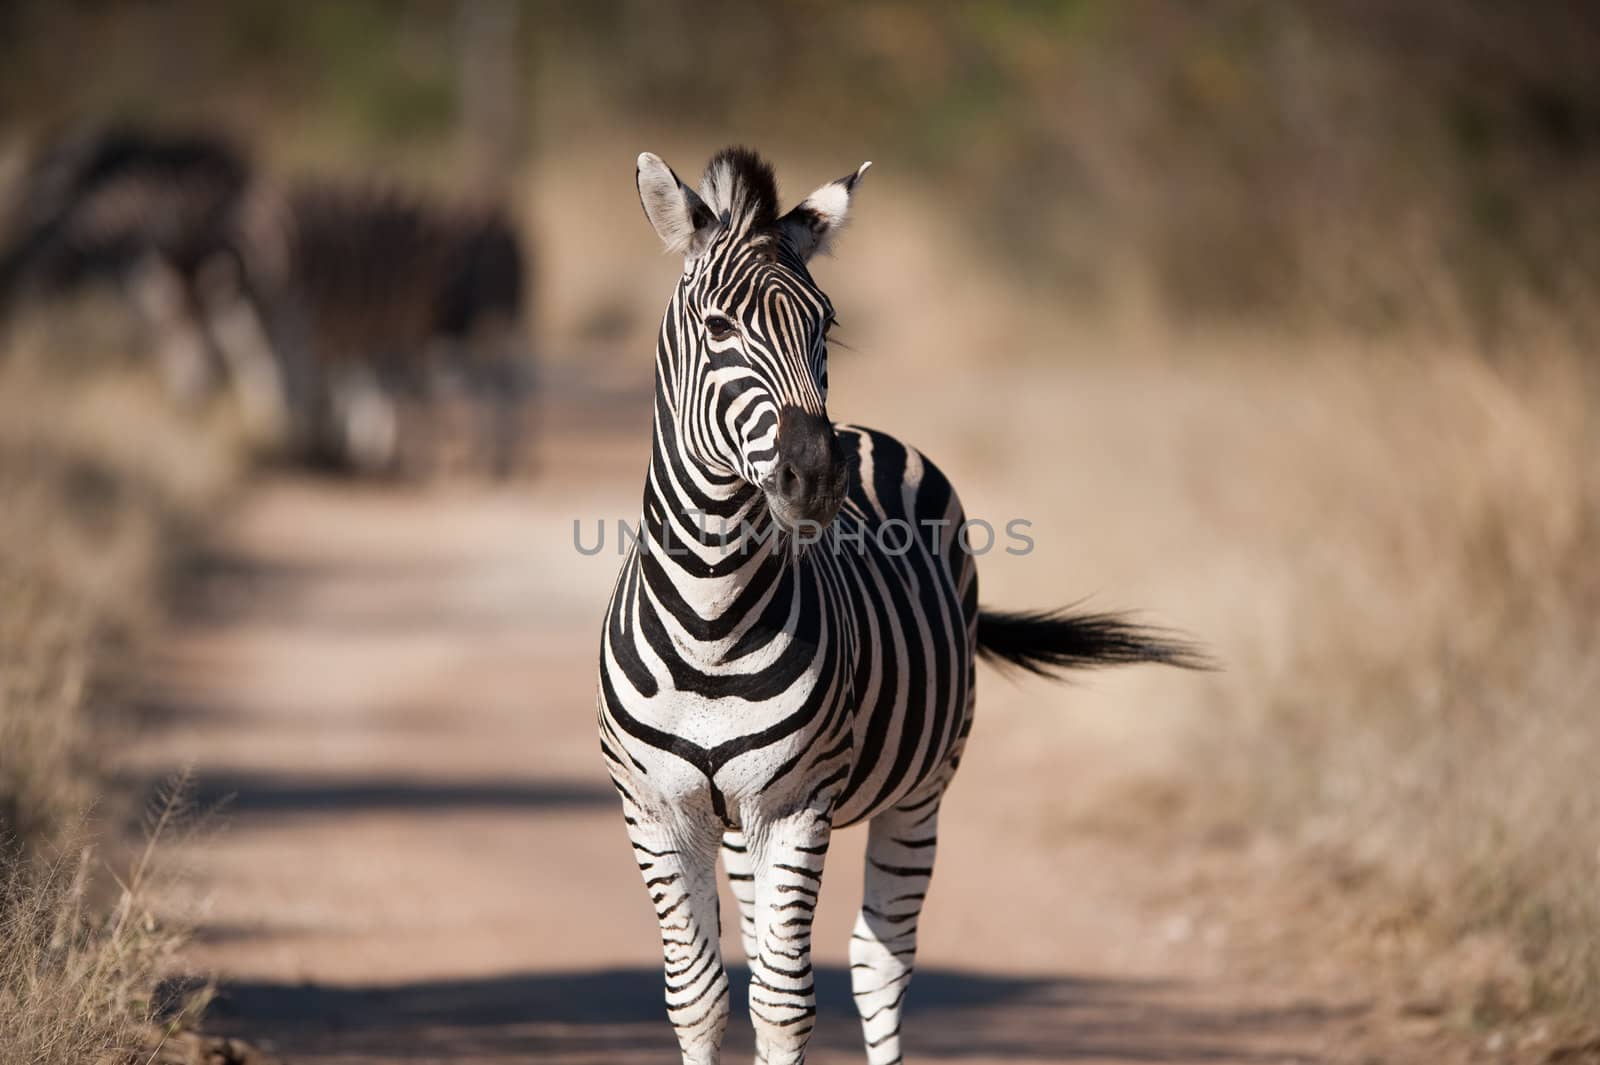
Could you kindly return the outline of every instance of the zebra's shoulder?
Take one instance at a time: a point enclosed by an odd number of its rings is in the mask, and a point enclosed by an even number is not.
[[[943,472],[920,451],[891,434],[858,425],[837,425],[837,437],[850,465],[850,495],[866,509],[880,513],[886,518],[946,517],[962,510],[954,489]]]

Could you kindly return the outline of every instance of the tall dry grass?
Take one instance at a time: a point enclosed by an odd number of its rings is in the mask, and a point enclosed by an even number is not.
[[[110,873],[102,866],[101,850],[85,836],[74,834],[49,857],[0,865],[0,940],[7,948],[0,955],[0,1060],[34,1064],[153,1062],[163,1049],[165,1034],[184,1022],[203,1000],[190,997],[186,990],[163,989],[188,930],[174,923],[164,899],[172,869],[157,853],[185,823],[184,784],[179,780],[150,808],[145,846],[131,861],[124,876]],[[110,907],[102,905],[95,883],[110,876],[117,889]]]
[[[1402,965],[1477,1021],[1495,1022],[1549,1010],[1591,1013],[1600,1005],[1600,572],[1600,473],[1592,461],[1600,436],[1600,387],[1580,356],[1536,344],[1515,365],[1495,365],[1459,349],[1355,359],[1309,372],[1301,392],[1254,397],[1283,430],[1271,450],[1240,457],[1230,475],[1270,490],[1221,493],[1226,525],[1250,531],[1257,576],[1271,592],[1276,625],[1234,642],[1236,678],[1217,692],[1231,729],[1198,728],[1199,765],[1223,766],[1231,788],[1198,792],[1218,811],[1292,842],[1295,868],[1361,885],[1351,901],[1367,913],[1356,925],[1388,943],[1407,942]]]
[[[138,338],[91,313],[85,331],[20,329],[0,357],[0,1060],[48,1064],[102,1061],[128,1052],[147,1036],[157,985],[182,932],[155,919],[161,864],[155,844],[167,830],[172,807],[159,814],[149,847],[127,864],[115,856],[122,841],[101,826],[120,824],[123,811],[103,800],[105,773],[124,725],[117,717],[129,673],[159,620],[165,574],[190,525],[218,498],[239,466],[223,422],[179,414],[164,398],[147,367],[121,353],[138,350]]]

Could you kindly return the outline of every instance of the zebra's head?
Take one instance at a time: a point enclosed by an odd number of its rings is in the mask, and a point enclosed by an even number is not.
[[[834,322],[833,307],[805,266],[844,224],[853,190],[870,164],[821,188],[780,217],[773,170],[751,151],[733,147],[718,154],[707,167],[697,192],[686,186],[660,158],[647,152],[638,157],[637,183],[644,212],[669,250],[684,255],[684,272],[662,325],[658,377],[679,449],[695,459],[708,477],[740,480],[760,488],[777,523],[793,531],[808,523],[825,527],[837,513],[847,490],[848,471],[827,412],[827,334]]]

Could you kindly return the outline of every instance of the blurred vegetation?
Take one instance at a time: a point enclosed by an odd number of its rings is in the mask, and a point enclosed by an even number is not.
[[[141,350],[128,318],[91,303],[58,328],[42,329],[37,318],[11,328],[0,364],[0,602],[0,748],[8,755],[0,764],[0,856],[19,843],[38,850],[54,846],[97,797],[106,742],[121,734],[116,714],[98,715],[103,706],[119,706],[138,653],[159,626],[166,569],[201,518],[242,473],[243,444],[226,411],[184,416],[127,352]]]
[[[0,348],[0,625],[0,1061],[57,1065],[94,1061],[154,1060],[150,1049],[164,1037],[152,1022],[173,1001],[157,993],[186,934],[162,907],[173,870],[155,843],[173,832],[180,794],[158,805],[144,852],[123,868],[120,833],[99,828],[126,823],[128,796],[106,796],[112,757],[128,734],[134,673],[160,626],[168,571],[204,515],[213,509],[241,471],[242,446],[224,411],[186,417],[161,396],[157,382],[136,363],[141,341],[130,317],[90,302],[46,325],[40,317],[9,323]]]
[[[1522,313],[1556,308],[1586,335],[1600,269],[1600,10],[1576,0],[1513,7],[1479,0],[1283,5],[1264,0],[1212,0],[1191,4],[1078,0],[930,5],[901,0],[751,5],[732,0],[524,4],[517,31],[527,62],[534,144],[548,156],[597,129],[747,141],[841,159],[868,155],[916,174],[950,206],[942,220],[979,237],[1017,279],[1089,312],[1132,291],[1158,311],[1184,319],[1380,330],[1466,328],[1487,348],[1506,348]],[[440,0],[350,0],[304,9],[255,0],[109,5],[19,0],[0,8],[0,92],[7,126],[24,130],[107,113],[235,122],[259,133],[291,160],[358,157],[438,176],[460,161],[453,48],[461,33],[458,7]]]
[[[1218,711],[1233,727],[1198,726],[1194,811],[1294,842],[1290,873],[1322,924],[1318,943],[1378,945],[1372,965],[1400,970],[1413,995],[1447,1003],[1473,1024],[1493,1027],[1560,1009],[1600,1019],[1600,750],[1600,663],[1593,654],[1600,627],[1600,482],[1591,459],[1598,445],[1591,373],[1564,344],[1531,343],[1517,367],[1496,367],[1453,345],[1378,368],[1345,352],[1337,361],[1307,359],[1299,395],[1261,377],[1234,374],[1217,405],[1238,405],[1241,441],[1216,424],[1209,429],[1209,457],[1240,480],[1231,536],[1248,551],[1254,595],[1287,588],[1278,635],[1248,629]]]

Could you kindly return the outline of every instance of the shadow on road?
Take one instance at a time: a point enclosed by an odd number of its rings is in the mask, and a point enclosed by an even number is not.
[[[197,554],[173,575],[168,597],[175,615],[187,624],[217,628],[238,623],[291,625],[301,632],[311,629],[331,634],[355,633],[370,639],[421,633],[499,631],[515,620],[514,603],[463,596],[462,590],[493,568],[497,559],[480,553],[447,549],[395,559],[369,558],[328,548],[320,554],[292,558],[215,547]]]
[[[237,983],[225,985],[210,1018],[213,1025],[269,1041],[292,1061],[397,1062],[480,1060],[663,1062],[676,1060],[676,1048],[662,1003],[661,974],[655,968],[507,975],[493,978],[416,983],[391,987],[354,987]],[[1312,1062],[1320,1059],[1283,1048],[1309,1022],[1334,1020],[1321,1008],[1300,1006],[1240,1010],[1196,1007],[1173,1001],[1175,988],[1155,982],[1093,980],[1067,976],[1017,977],[958,970],[919,970],[908,1001],[906,1031],[913,1058],[1147,1062]],[[819,1025],[812,1043],[813,1057],[858,1059],[862,1050],[845,968],[827,966],[818,970]],[[735,970],[734,1017],[726,1049],[731,1060],[748,1055],[752,1037],[742,1001],[749,974]]]

